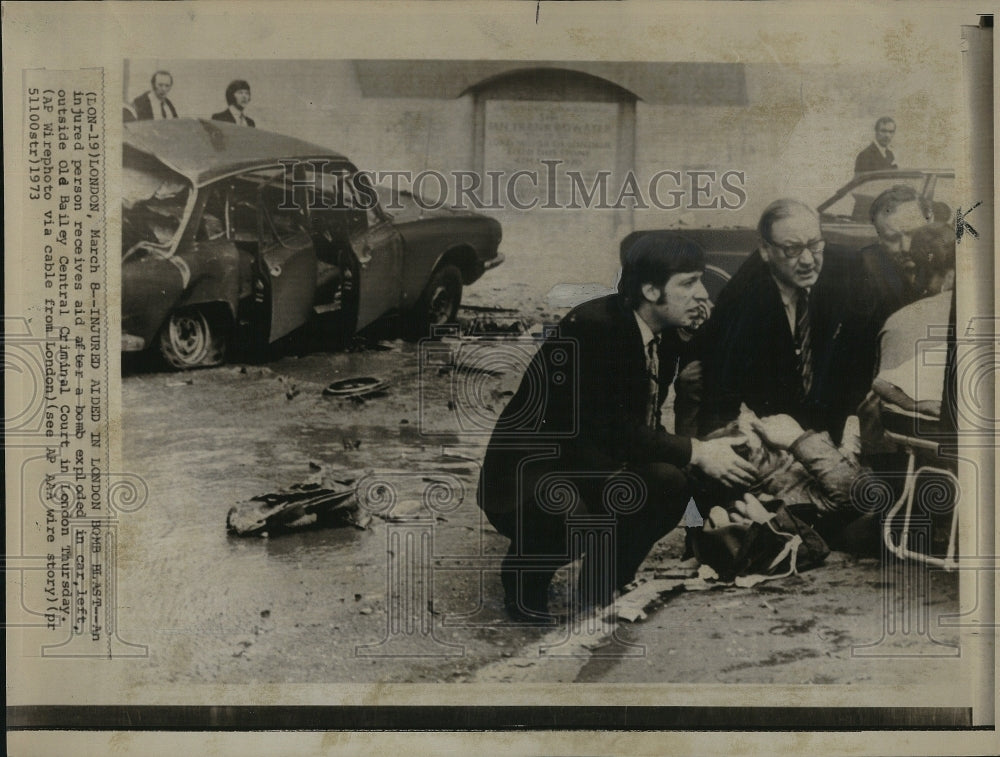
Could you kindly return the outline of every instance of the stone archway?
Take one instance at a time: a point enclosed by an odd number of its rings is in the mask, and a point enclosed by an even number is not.
[[[518,183],[518,199],[526,204],[533,196],[538,200],[530,210],[511,208],[509,201],[499,215],[505,229],[506,248],[515,258],[535,247],[554,257],[551,270],[538,272],[550,285],[567,281],[598,281],[609,284],[617,268],[617,241],[632,230],[632,207],[612,208],[626,175],[636,167],[636,94],[607,79],[562,67],[517,68],[482,80],[465,91],[473,97],[473,166],[488,185],[490,172],[503,173],[505,181],[518,171],[536,172],[539,184],[533,188],[529,177]],[[564,247],[575,251],[573,265],[559,259]],[[518,245],[530,248],[524,251],[513,248]]]

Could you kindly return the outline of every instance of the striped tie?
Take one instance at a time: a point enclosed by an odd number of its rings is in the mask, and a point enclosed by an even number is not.
[[[647,422],[650,428],[656,429],[659,425],[659,361],[658,357],[659,335],[655,335],[647,344],[647,368],[649,376],[650,388],[649,408],[647,415]]]
[[[795,332],[796,352],[799,363],[799,370],[802,380],[802,387],[803,395],[808,395],[811,388],[813,377],[813,368],[811,356],[811,334],[809,314],[809,291],[800,288],[796,303],[796,321]]]

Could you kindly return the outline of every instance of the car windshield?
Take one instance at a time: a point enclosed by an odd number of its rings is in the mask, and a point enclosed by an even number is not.
[[[956,207],[955,181],[953,177],[945,176],[939,176],[936,180],[932,194],[934,221],[950,221],[954,219],[954,213]]]
[[[122,186],[122,250],[123,254],[139,244],[165,250],[170,249],[180,229],[191,193],[191,186],[185,178],[148,156],[126,150]]]
[[[869,210],[872,203],[883,191],[897,185],[908,185],[914,188],[918,193],[923,194],[928,183],[928,175],[913,175],[897,177],[884,177],[861,182],[843,197],[823,210],[824,218],[866,224],[870,223]],[[934,200],[934,220],[947,220],[954,209],[954,179],[946,176],[930,177],[935,178],[933,190],[928,186],[928,199]]]

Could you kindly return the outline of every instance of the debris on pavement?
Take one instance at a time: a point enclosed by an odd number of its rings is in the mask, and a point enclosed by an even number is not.
[[[519,309],[497,306],[489,306],[468,304],[462,303],[459,309],[474,312],[505,313],[518,313]]]
[[[615,603],[614,607],[617,618],[628,622],[643,620],[647,617],[644,611],[647,607],[664,596],[683,589],[684,580],[658,579],[653,579],[641,583],[634,589],[621,596]]]
[[[698,567],[697,574],[698,578],[704,581],[711,581],[719,579],[719,574],[710,566],[706,564],[703,564]]]
[[[479,317],[472,320],[463,330],[463,335],[469,337],[510,336],[519,336],[525,333],[528,322],[523,318],[519,317],[495,319],[491,318]]]
[[[389,384],[387,380],[375,377],[352,377],[334,381],[323,390],[323,395],[338,398],[361,399],[384,393]]]
[[[296,484],[286,490],[256,496],[231,508],[227,514],[226,520],[227,532],[238,536],[267,535],[309,527],[352,525],[364,529],[371,518],[360,510],[355,483],[364,476],[363,472],[359,474],[347,474],[343,479],[330,482],[333,486],[315,482]]]

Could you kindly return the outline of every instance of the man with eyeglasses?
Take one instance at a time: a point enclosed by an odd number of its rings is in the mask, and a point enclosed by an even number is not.
[[[711,317],[698,334],[697,352],[702,362],[703,393],[699,416],[699,431],[705,435],[737,419],[743,403],[761,418],[786,413],[807,430],[826,431],[838,442],[846,420],[866,394],[871,375],[858,376],[854,368],[858,360],[870,363],[873,357],[857,355],[861,325],[849,306],[849,266],[856,258],[840,250],[830,250],[822,236],[816,210],[796,200],[782,198],[765,208],[758,226],[760,245],[723,289]]]
[[[872,171],[897,169],[894,153],[888,148],[896,130],[896,125],[892,117],[884,116],[877,120],[875,127],[875,137],[872,143],[858,154],[855,163],[855,174]]]

